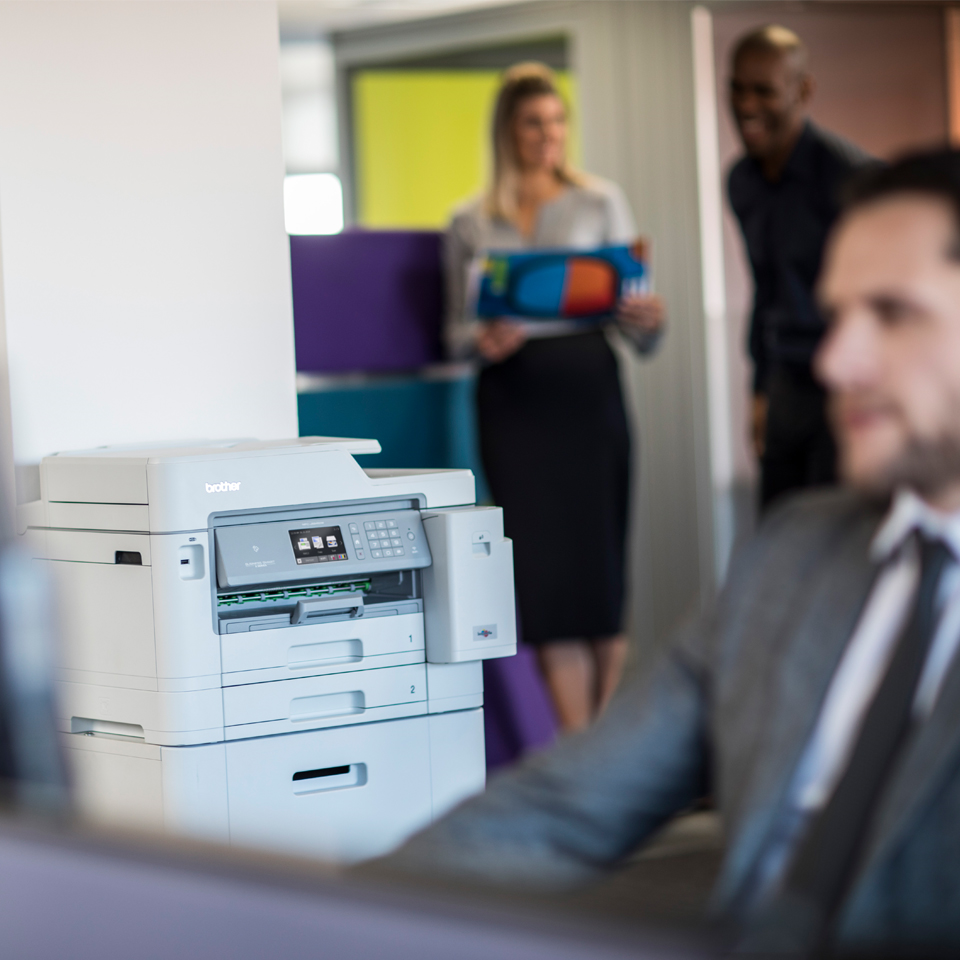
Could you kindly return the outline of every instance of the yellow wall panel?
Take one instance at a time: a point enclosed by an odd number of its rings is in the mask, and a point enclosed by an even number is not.
[[[358,218],[361,225],[376,228],[438,228],[446,224],[453,206],[478,192],[486,182],[489,150],[489,126],[500,75],[496,70],[434,71],[371,70],[357,72],[353,81],[354,148]],[[557,77],[564,95],[573,103],[571,76],[563,73]],[[571,131],[571,157],[577,159],[577,140]]]

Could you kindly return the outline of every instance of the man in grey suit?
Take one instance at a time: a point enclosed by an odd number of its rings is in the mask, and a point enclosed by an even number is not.
[[[626,686],[599,723],[492,781],[488,790],[418,836],[390,858],[394,867],[513,884],[562,887],[609,871],[668,819],[710,789],[721,812],[728,846],[714,901],[719,915],[736,925],[740,949],[776,953],[960,949],[960,656],[960,328],[960,152],[918,155],[861,177],[830,240],[820,294],[829,328],[815,365],[828,391],[845,489],[803,495],[773,512],[736,562],[713,612],[678,636],[658,671],[642,688]]]

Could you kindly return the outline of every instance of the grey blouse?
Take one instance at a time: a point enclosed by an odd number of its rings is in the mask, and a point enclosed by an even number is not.
[[[466,314],[467,275],[470,265],[478,255],[487,250],[511,250],[565,248],[586,249],[631,242],[637,238],[636,225],[628,202],[620,187],[609,181],[590,176],[584,185],[572,185],[552,201],[542,206],[533,236],[526,239],[510,221],[490,216],[484,209],[482,199],[474,199],[455,211],[445,238],[445,261],[447,302],[445,340],[449,357],[456,359],[466,358],[472,354],[477,321]],[[651,352],[659,338],[659,332],[651,335],[617,323],[618,330],[642,353]],[[576,328],[568,321],[560,321],[556,324],[539,325],[543,333],[566,333]]]

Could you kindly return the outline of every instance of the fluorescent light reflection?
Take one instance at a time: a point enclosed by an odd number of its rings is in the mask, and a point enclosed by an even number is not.
[[[291,235],[337,234],[343,230],[343,199],[340,179],[332,173],[288,175],[284,181],[284,209],[286,232]]]

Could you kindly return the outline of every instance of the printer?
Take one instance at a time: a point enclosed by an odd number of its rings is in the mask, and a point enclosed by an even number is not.
[[[40,465],[40,499],[21,507],[20,522],[33,554],[57,579],[63,640],[59,681],[59,716],[81,813],[98,819],[351,862],[381,854],[485,784],[482,660],[516,653],[512,552],[498,508],[477,506],[471,471],[362,469],[354,455],[380,452],[377,441],[315,437],[284,441],[223,441],[153,448],[111,447],[47,456]]]

